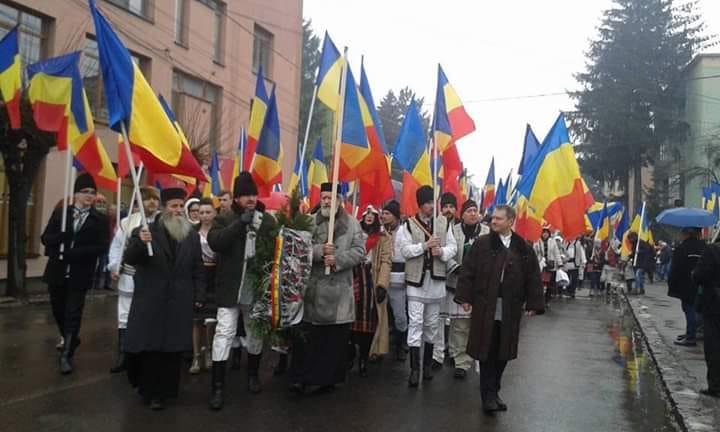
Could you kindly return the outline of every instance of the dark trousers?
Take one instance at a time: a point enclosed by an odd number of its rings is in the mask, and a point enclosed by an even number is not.
[[[592,290],[596,290],[600,291],[602,290],[602,286],[600,282],[600,278],[601,274],[600,272],[591,272],[589,273],[590,281],[590,289]]]
[[[502,360],[498,359],[501,329],[502,325],[500,321],[495,321],[493,326],[491,343],[487,359],[480,362],[480,370],[481,392],[483,401],[496,397],[501,387],[501,381],[503,373],[507,364],[507,360]]]
[[[64,283],[56,285],[49,285],[49,291],[52,310],[60,335],[64,337],[65,335],[70,334],[74,336],[78,336],[81,325],[82,316],[85,300],[87,290],[83,287],[76,287],[70,286],[67,280]]]
[[[374,333],[358,332],[353,331],[351,334],[351,338],[350,341],[354,350],[354,346],[357,345],[359,349],[359,360],[363,361],[367,361],[369,357],[369,353],[374,335]],[[354,358],[354,355],[351,357]]]
[[[681,305],[686,318],[686,339],[690,339],[694,340],[696,338],[697,324],[697,313],[695,303],[691,303],[683,301],[682,300]]]
[[[574,297],[577,288],[579,283],[579,269],[567,270],[570,282],[567,288],[567,295]]]
[[[720,314],[704,314],[704,350],[707,367],[707,374],[708,388],[712,391],[720,392]]]
[[[145,402],[149,402],[154,399],[164,400],[168,398],[174,398],[178,395],[182,357],[182,353],[178,352],[143,352],[132,355],[132,368],[128,368],[128,374],[132,385],[137,385],[139,392]]]
[[[293,339],[292,346],[290,377],[292,383],[314,386],[330,386],[344,382],[348,363],[348,341],[350,337],[350,324],[328,325],[319,325],[303,324]]]

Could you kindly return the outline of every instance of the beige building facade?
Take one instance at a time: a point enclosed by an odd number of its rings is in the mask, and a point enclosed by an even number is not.
[[[163,95],[171,105],[193,148],[206,163],[211,150],[216,150],[221,158],[232,158],[236,150],[241,128],[247,125],[258,69],[263,68],[268,90],[275,84],[284,155],[296,155],[302,52],[302,0],[96,0],[97,5],[111,23],[156,92]],[[20,51],[24,65],[75,50],[82,50],[81,71],[98,132],[113,162],[117,162],[116,134],[107,128],[107,118],[93,24],[86,0],[0,0],[0,37],[20,23]],[[45,264],[39,239],[42,228],[62,194],[63,164],[61,154],[52,149],[39,175],[32,198],[28,205],[29,222],[28,277],[40,276]],[[8,190],[3,168],[0,177],[0,280],[6,279],[7,205]],[[286,156],[283,162],[283,173],[292,172],[293,159]],[[100,191],[110,199],[114,196],[113,191]]]

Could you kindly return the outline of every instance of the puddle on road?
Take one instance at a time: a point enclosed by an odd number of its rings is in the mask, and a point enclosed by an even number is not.
[[[621,407],[636,426],[635,430],[642,431],[674,432],[680,430],[674,416],[670,403],[666,398],[661,379],[647,349],[631,312],[625,304],[618,303],[607,306],[614,308],[614,317],[608,324],[608,332],[615,348],[613,359],[618,368],[618,373],[622,373],[626,389],[626,399]]]

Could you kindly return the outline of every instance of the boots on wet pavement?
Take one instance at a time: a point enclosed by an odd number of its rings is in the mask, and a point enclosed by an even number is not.
[[[248,392],[252,394],[259,394],[262,390],[259,380],[259,367],[261,355],[248,354],[247,369],[247,384]]]
[[[396,347],[395,345],[396,353],[396,361],[400,362],[404,362],[407,357],[408,346],[407,348],[407,332],[398,332],[396,340]]]
[[[202,353],[198,353],[193,355],[193,360],[190,368],[188,372],[193,375],[199,374],[201,370],[201,362],[203,354]]]
[[[280,353],[278,357],[278,362],[273,371],[273,375],[276,376],[280,376],[284,375],[287,371],[288,363],[288,354],[282,353]]]
[[[61,374],[65,375],[69,374],[73,372],[73,359],[74,351],[76,347],[76,336],[70,333],[69,333],[64,336],[64,345],[63,350],[60,357],[59,365],[59,369]]]
[[[118,329],[118,349],[116,362],[114,366],[110,369],[110,373],[114,374],[122,372],[126,370],[126,355],[124,351],[125,341],[127,330],[125,329]]]
[[[231,351],[231,358],[232,360],[231,367],[233,370],[237,370],[241,369],[242,349],[243,348],[232,348]]]
[[[225,375],[226,361],[218,361],[212,364],[211,392],[211,396],[209,402],[209,406],[211,410],[222,410],[224,403],[224,397]]]
[[[432,364],[433,360],[432,356],[434,347],[434,345],[432,344],[425,343],[423,359],[423,380],[425,381],[433,379],[432,370]]]
[[[420,347],[409,347],[410,363],[411,371],[408,383],[409,387],[417,387],[419,384],[419,378],[420,366],[419,362],[420,356]]]
[[[359,363],[359,376],[362,377],[368,377],[367,364],[368,360],[360,358]]]

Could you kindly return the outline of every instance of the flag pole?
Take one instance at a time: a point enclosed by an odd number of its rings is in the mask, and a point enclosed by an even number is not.
[[[130,174],[133,181],[134,193],[139,190],[139,176],[134,166],[129,140],[126,128],[125,123],[121,121],[121,130],[123,137],[124,145]],[[143,204],[141,199],[137,200],[143,228],[147,229],[148,226]],[[148,256],[153,256],[152,243],[146,243],[147,247]]]
[[[243,171],[244,161],[244,155],[247,144],[246,132],[244,127],[241,127],[241,133],[240,140],[241,144],[239,161],[238,174]]]
[[[646,203],[647,202],[643,201],[642,209],[641,210],[640,225],[638,229],[638,238],[637,240],[635,254],[633,262],[633,267],[637,266],[637,262],[638,258],[639,248],[641,240],[641,235],[643,231],[643,224],[645,219]]]
[[[300,184],[302,183],[303,179],[303,167],[304,159],[307,147],[312,120],[317,97],[318,87],[315,83],[314,87],[306,125],[303,143],[302,144],[299,163],[299,171],[298,175]],[[318,71],[316,74],[320,72],[318,67]]]
[[[133,188],[130,203],[128,207],[128,217],[132,214],[134,205],[137,200],[142,202],[142,196],[138,189]],[[128,233],[122,236],[120,250],[124,252],[125,248],[125,244],[127,239],[127,234],[132,234]],[[138,178],[140,178],[144,167],[142,162],[140,162],[137,173],[138,173]],[[120,262],[116,271],[119,273],[120,272],[121,262]],[[117,229],[122,229],[120,222]]]
[[[70,171],[71,173],[72,157],[70,143],[67,143],[65,166],[65,171],[64,186],[62,202],[61,231],[62,235],[66,233],[67,218],[67,214],[69,203],[70,192],[72,188],[70,185],[71,178]],[[63,235],[63,240],[60,245],[59,255],[59,259],[63,261],[63,257],[65,245],[64,237]]]
[[[438,205],[439,189],[438,180],[438,147],[435,141],[434,136],[434,131],[431,131],[432,136],[430,142],[433,149],[433,236],[437,236],[437,224],[436,222],[439,215],[438,212],[439,212]]]
[[[327,243],[332,244],[334,240],[334,230],[337,201],[339,170],[341,144],[343,128],[344,107],[348,64],[348,60],[347,56],[348,48],[344,47],[344,59],[342,67],[340,86],[340,93],[339,104],[337,114],[337,119],[336,138],[333,153],[333,162],[332,185],[331,194],[332,192],[330,214],[328,225],[328,238]],[[325,266],[325,275],[329,275],[331,270],[330,266]]]
[[[117,178],[116,201],[116,230],[120,229],[121,215],[121,201],[122,183],[122,179],[119,175]]]

